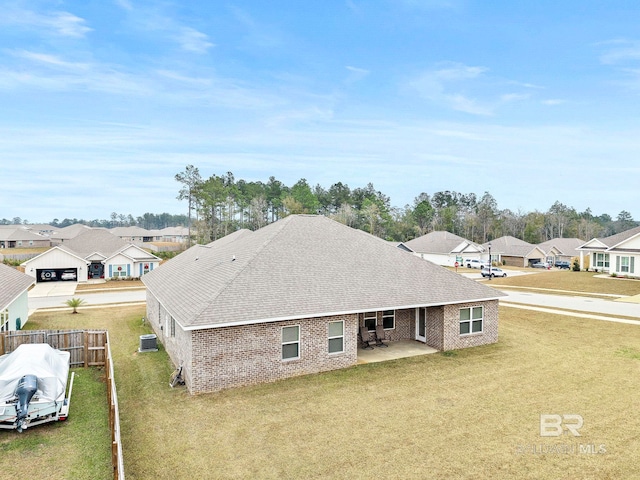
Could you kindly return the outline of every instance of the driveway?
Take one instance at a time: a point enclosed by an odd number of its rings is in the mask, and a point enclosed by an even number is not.
[[[28,298],[34,298],[56,296],[70,296],[74,295],[77,286],[77,282],[67,281],[57,281],[53,282],[42,282],[36,283],[32,289],[28,291]]]

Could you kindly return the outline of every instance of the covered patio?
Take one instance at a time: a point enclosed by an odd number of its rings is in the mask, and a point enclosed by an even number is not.
[[[413,356],[429,354],[438,352],[438,350],[423,343],[416,340],[406,339],[396,341],[388,342],[388,347],[375,347],[372,349],[364,349],[359,346],[357,353],[357,364],[363,364],[379,362]]]

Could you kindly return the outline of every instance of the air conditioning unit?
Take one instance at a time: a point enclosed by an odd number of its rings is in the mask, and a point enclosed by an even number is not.
[[[147,352],[158,351],[157,344],[157,336],[154,334],[146,334],[140,336],[140,341],[139,352]]]

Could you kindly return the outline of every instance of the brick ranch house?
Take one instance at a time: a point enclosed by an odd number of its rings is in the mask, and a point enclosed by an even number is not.
[[[189,393],[196,394],[279,380],[289,377],[349,367],[357,363],[359,343],[358,332],[361,324],[373,331],[376,323],[384,326],[387,340],[413,339],[443,351],[495,343],[498,338],[498,298],[504,294],[418,257],[369,234],[318,215],[292,215],[254,232],[240,230],[207,245],[196,245],[141,278],[147,287],[147,318],[174,363],[181,366]]]

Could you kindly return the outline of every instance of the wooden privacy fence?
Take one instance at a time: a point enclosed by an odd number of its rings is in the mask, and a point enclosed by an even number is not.
[[[11,353],[20,345],[26,343],[46,343],[56,349],[70,352],[70,367],[106,366],[105,345],[107,341],[107,331],[71,330],[21,330],[0,334],[0,354]]]
[[[49,330],[29,331],[23,330],[0,333],[0,355],[13,352],[19,345],[27,343],[46,343],[59,350],[70,352],[70,367],[104,366],[106,374],[107,394],[107,399],[109,406],[109,421],[111,433],[111,446],[113,473],[114,480],[125,480],[122,445],[120,433],[119,411],[113,365],[108,335],[108,331],[72,330]]]

